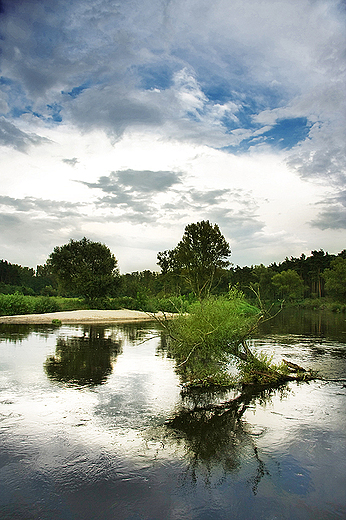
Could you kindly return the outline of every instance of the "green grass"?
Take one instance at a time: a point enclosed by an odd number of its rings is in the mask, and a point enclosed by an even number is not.
[[[13,294],[0,294],[0,315],[4,316],[33,314],[39,314],[62,311],[75,310],[86,308],[82,300],[75,298],[49,297],[45,296],[30,296],[17,293]]]

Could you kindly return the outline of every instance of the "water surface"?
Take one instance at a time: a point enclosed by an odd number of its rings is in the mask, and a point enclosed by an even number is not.
[[[60,327],[0,326],[0,519],[78,520],[233,519],[346,519],[346,435],[345,416],[346,394],[346,332],[345,315],[287,314],[263,326],[252,342],[253,347],[314,369],[319,369],[325,380],[287,385],[275,391],[182,394],[172,360],[168,358],[155,324],[116,326],[64,326]]]

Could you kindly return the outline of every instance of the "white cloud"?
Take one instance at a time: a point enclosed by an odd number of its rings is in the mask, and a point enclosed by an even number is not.
[[[42,262],[56,244],[85,235],[105,242],[121,254],[121,270],[155,268],[157,250],[173,247],[180,238],[187,223],[207,218],[217,222],[231,244],[235,263],[269,262],[321,247],[336,252],[344,247],[340,233],[344,216],[342,198],[345,181],[345,164],[344,31],[345,11],[337,0],[304,0],[292,3],[288,0],[226,0],[129,1],[116,4],[107,0],[92,0],[10,2],[5,0],[2,27],[2,76],[0,80],[0,102],[1,188],[3,225],[0,234],[9,261],[32,265]],[[278,120],[306,119],[310,130],[285,151],[279,151],[280,137],[271,141],[267,134],[276,131]],[[320,204],[327,185],[331,194]]]

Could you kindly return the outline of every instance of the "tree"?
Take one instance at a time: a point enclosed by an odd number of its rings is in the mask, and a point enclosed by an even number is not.
[[[291,299],[297,298],[303,294],[304,285],[302,280],[296,271],[289,269],[287,271],[283,271],[280,273],[275,274],[272,278],[272,284],[280,290],[283,297],[287,297]]]
[[[332,296],[341,301],[346,301],[346,258],[339,256],[333,260],[332,260],[330,269],[325,269],[323,276],[325,280],[325,287],[327,292]]]
[[[77,295],[82,296],[88,300],[99,298],[112,294],[117,283],[119,276],[116,259],[107,246],[98,242],[94,242],[84,237],[81,241],[75,241],[71,239],[69,243],[60,247],[56,246],[47,261],[47,265],[53,274],[56,275],[61,290]]]
[[[220,230],[217,224],[212,225],[209,221],[200,221],[186,226],[182,239],[173,250],[158,253],[158,264],[161,268],[163,273],[174,272],[178,272],[185,280],[196,296],[200,299],[204,296],[208,296],[215,280],[218,270],[228,267],[229,263],[227,259],[231,253],[230,247]]]

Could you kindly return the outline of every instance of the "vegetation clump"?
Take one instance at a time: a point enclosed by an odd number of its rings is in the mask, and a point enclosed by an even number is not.
[[[305,372],[302,367],[293,368],[283,361],[280,365],[273,364],[271,359],[262,353],[253,353],[249,347],[247,341],[260,322],[269,318],[264,311],[246,302],[243,294],[238,290],[232,287],[227,297],[211,298],[198,302],[191,306],[189,314],[181,314],[175,321],[165,324],[168,334],[169,352],[176,361],[176,370],[185,386],[231,386],[238,383],[245,384],[276,385],[288,380],[305,379],[313,375]],[[232,365],[236,372],[229,370]]]
[[[50,297],[40,296],[30,296],[17,293],[13,294],[0,294],[0,315],[12,315],[35,314],[39,314],[51,312],[56,312],[62,310],[60,305],[58,299]]]

